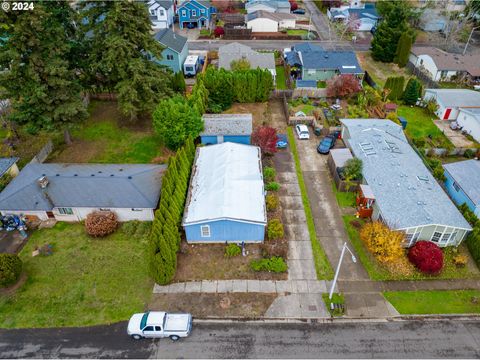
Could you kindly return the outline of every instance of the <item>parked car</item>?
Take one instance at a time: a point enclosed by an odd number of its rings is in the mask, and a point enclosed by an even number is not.
[[[286,148],[288,144],[287,137],[285,134],[277,134],[277,138],[276,147],[280,149]]]
[[[305,9],[299,8],[298,8],[294,10],[293,9],[292,13],[297,14],[304,15],[306,13]]]
[[[171,340],[176,341],[183,337],[188,337],[192,329],[192,318],[191,314],[185,313],[171,313],[152,311],[153,312],[137,313],[130,318],[127,329],[127,332],[133,339],[138,340],[144,338],[162,338],[169,337]]]
[[[328,135],[322,139],[317,148],[317,152],[321,154],[328,154],[331,148],[332,149],[334,146],[336,141],[336,137],[333,135]]]
[[[295,126],[295,127],[298,137],[300,140],[304,139],[308,140],[309,138],[309,131],[307,126],[303,124],[299,124]]]

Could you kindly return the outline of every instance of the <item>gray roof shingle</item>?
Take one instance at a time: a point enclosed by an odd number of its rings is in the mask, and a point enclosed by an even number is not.
[[[385,221],[392,227],[396,229],[403,229],[434,224],[472,230],[470,226],[453,203],[428,170],[422,161],[409,144],[400,126],[388,120],[380,119],[341,119],[342,124],[347,128],[350,136],[347,140],[349,146],[355,156],[363,161],[363,176],[375,195],[377,204]]]
[[[442,103],[446,107],[480,107],[480,92],[472,90],[464,89],[426,89],[426,93],[427,92],[434,94],[436,99]]]
[[[156,208],[160,195],[162,175],[166,168],[166,165],[134,164],[28,164],[21,171],[0,194],[0,210],[49,211],[54,207],[95,207],[118,208]],[[47,188],[43,191],[37,183],[38,178],[46,176],[49,182]],[[48,193],[48,199],[44,192]]]
[[[261,53],[253,50],[249,47],[235,42],[223,46],[219,48],[218,57],[219,55],[219,68],[223,68],[227,70],[231,70],[231,61],[238,60],[244,58],[250,62],[250,68],[254,69],[258,68],[263,69],[267,69],[275,73],[275,64],[274,53]]]
[[[263,10],[259,10],[254,12],[247,14],[246,19],[247,21],[251,21],[251,20],[264,18],[271,19],[271,20],[279,22],[283,20],[292,20],[296,19],[295,15],[284,13],[273,13]]]
[[[154,35],[155,40],[156,40],[166,47],[171,49],[178,53],[181,53],[184,47],[187,42],[187,38],[175,33],[170,29],[162,29]]]
[[[204,131],[200,134],[201,136],[220,135],[251,135],[252,131],[252,114],[203,114],[204,126]]]
[[[471,159],[472,160],[461,161],[447,164],[443,166],[446,171],[450,174],[455,181],[462,189],[470,199],[476,205],[480,205],[480,161]]]
[[[0,177],[4,175],[10,168],[12,166],[20,159],[17,157],[9,157],[7,158],[0,158]]]

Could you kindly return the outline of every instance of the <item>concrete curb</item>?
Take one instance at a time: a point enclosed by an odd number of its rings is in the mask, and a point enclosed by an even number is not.
[[[437,314],[433,315],[404,315],[380,318],[354,317],[336,317],[314,318],[256,318],[234,317],[223,318],[217,317],[194,318],[193,323],[238,323],[240,322],[254,324],[267,324],[290,323],[295,323],[302,324],[309,323],[313,324],[320,323],[378,323],[391,322],[414,321],[443,321],[447,320],[466,321],[480,321],[480,314]]]

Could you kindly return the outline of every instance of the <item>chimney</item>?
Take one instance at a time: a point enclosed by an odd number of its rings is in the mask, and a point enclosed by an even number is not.
[[[49,183],[49,181],[47,177],[45,176],[40,177],[37,181],[38,185],[43,189],[47,188],[47,187]]]

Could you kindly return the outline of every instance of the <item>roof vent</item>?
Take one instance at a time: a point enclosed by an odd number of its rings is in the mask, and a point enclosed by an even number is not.
[[[132,176],[128,176],[128,179],[132,179]]]
[[[122,172],[123,170],[123,168],[120,168],[119,171]]]
[[[328,54],[324,54],[324,58],[328,59],[329,55],[328,57]]]
[[[57,173],[56,176],[57,177],[59,177],[61,175]]]
[[[110,177],[114,177],[114,174],[110,174]]]
[[[38,185],[43,189],[47,188],[47,185],[48,187],[49,181],[48,179],[45,175],[41,177],[37,180]]]
[[[99,174],[103,173],[101,172],[103,171],[98,171]]]
[[[95,175],[96,174],[91,174],[91,177],[94,177]]]
[[[77,174],[72,175],[75,177],[76,177],[79,175]]]

